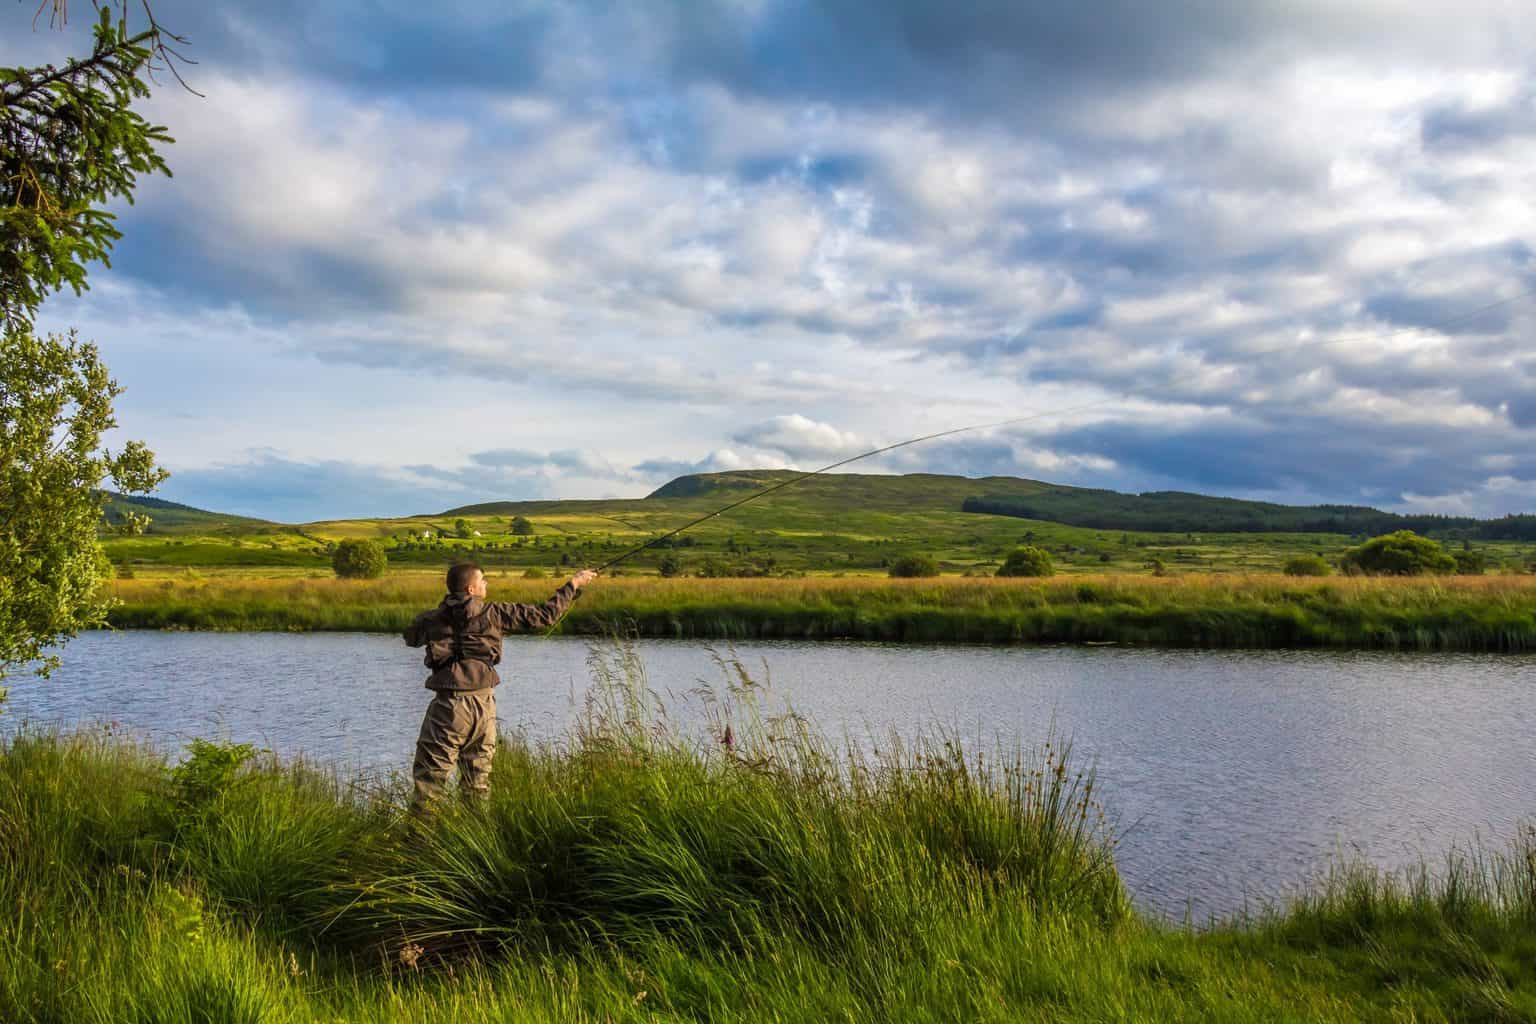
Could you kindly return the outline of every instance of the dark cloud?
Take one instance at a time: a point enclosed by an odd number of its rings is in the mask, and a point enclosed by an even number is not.
[[[1508,418],[1514,426],[1523,429],[1536,428],[1536,386],[1532,386],[1528,391],[1507,399],[1507,410]]]
[[[266,75],[280,72],[340,83],[360,93],[419,92],[458,87],[504,91],[523,91],[538,79],[550,50],[546,45],[555,20],[551,5],[518,1],[483,5],[460,0],[429,4],[393,1],[334,0],[324,3],[278,0],[236,4],[208,3],[197,0],[154,0],[155,17],[165,28],[189,40],[182,51],[197,64],[180,68],[194,89],[212,74]]]
[[[1501,334],[1510,328],[1514,311],[1511,306],[1485,295],[1421,295],[1399,292],[1391,292],[1371,297],[1365,304],[1365,312],[1387,323],[1405,327],[1420,327],[1447,334]],[[1450,313],[1453,309],[1465,312]]]
[[[1421,120],[1421,138],[1425,148],[1439,150],[1475,150],[1497,145],[1509,139],[1536,135],[1536,92],[1521,94],[1509,102],[1479,109],[1469,109],[1465,106],[1438,107],[1425,112]]]
[[[1246,422],[1226,417],[1212,417],[1197,424],[1169,428],[1142,422],[1110,422],[1052,433],[1040,441],[1058,453],[1102,456],[1131,471],[1174,482],[1182,489],[1237,496],[1288,493],[1391,506],[1401,503],[1405,494],[1441,494],[1477,490],[1492,474],[1481,460],[1498,445],[1490,436],[1467,432],[1451,435],[1432,426],[1332,420],[1315,416],[1293,422]],[[1510,459],[1499,472],[1519,480],[1536,480],[1536,455]]]
[[[1236,44],[1284,24],[1269,8],[1204,0],[1152,5],[1126,0],[1089,5],[1016,3],[1008,0],[942,5],[914,0],[795,0],[770,4],[750,25],[722,15],[720,6],[683,3],[666,7],[671,16],[661,24],[672,69],[680,78],[719,81],[741,91],[765,95],[927,107],[937,104],[1002,111],[1026,123],[1033,110],[1020,102],[1050,94],[1060,98],[1105,81],[1120,87],[1144,81],[1194,77],[1231,53]]]

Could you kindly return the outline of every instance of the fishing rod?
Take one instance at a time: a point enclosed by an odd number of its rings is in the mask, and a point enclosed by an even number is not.
[[[741,498],[632,549],[608,561],[593,571],[601,573],[610,567],[663,542],[691,528],[757,499],[812,477],[858,461],[918,443],[972,431],[1018,424],[1055,415],[1062,415],[1099,406],[1123,396],[1117,395],[1078,406],[1058,409],[1027,416],[949,429],[877,448],[795,476]]]
[[[599,573],[703,523],[758,499],[813,477],[856,462],[915,444],[974,431],[1016,425],[1045,418],[1090,410],[1133,395],[1129,393],[1117,393],[1092,402],[1020,417],[948,429],[876,448],[797,475],[738,499],[617,556],[600,565],[595,571]],[[1484,305],[1434,324],[1409,327],[1387,332],[1366,332],[1271,348],[1251,354],[1248,363],[1279,352],[1290,353],[1365,339],[1386,339],[1425,330],[1438,330],[1469,320],[1495,309],[1536,295],[1536,286]]]

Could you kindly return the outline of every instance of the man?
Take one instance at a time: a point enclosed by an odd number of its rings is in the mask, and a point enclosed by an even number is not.
[[[499,662],[504,634],[550,627],[564,615],[581,589],[598,575],[594,570],[582,571],[557,590],[549,600],[540,605],[484,601],[487,591],[484,572],[474,563],[458,563],[447,570],[448,593],[437,608],[418,615],[403,636],[409,647],[426,647],[424,664],[432,671],[424,686],[436,692],[424,716],[412,769],[414,784],[413,806],[420,810],[442,795],[454,766],[458,765],[460,786],[466,794],[486,797],[496,740],[496,712],[493,689],[500,681],[494,666]]]

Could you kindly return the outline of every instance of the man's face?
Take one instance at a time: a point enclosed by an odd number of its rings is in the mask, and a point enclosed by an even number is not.
[[[487,593],[487,588],[486,579],[483,572],[477,570],[467,592],[472,596],[484,599]]]

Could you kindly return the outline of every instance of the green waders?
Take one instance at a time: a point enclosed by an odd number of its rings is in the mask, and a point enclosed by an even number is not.
[[[481,798],[488,796],[490,776],[496,743],[496,712],[494,690],[487,688],[473,691],[437,691],[426,711],[419,735],[412,771],[414,782],[413,807],[420,809],[444,795],[452,770],[458,766],[460,787],[466,795]]]

